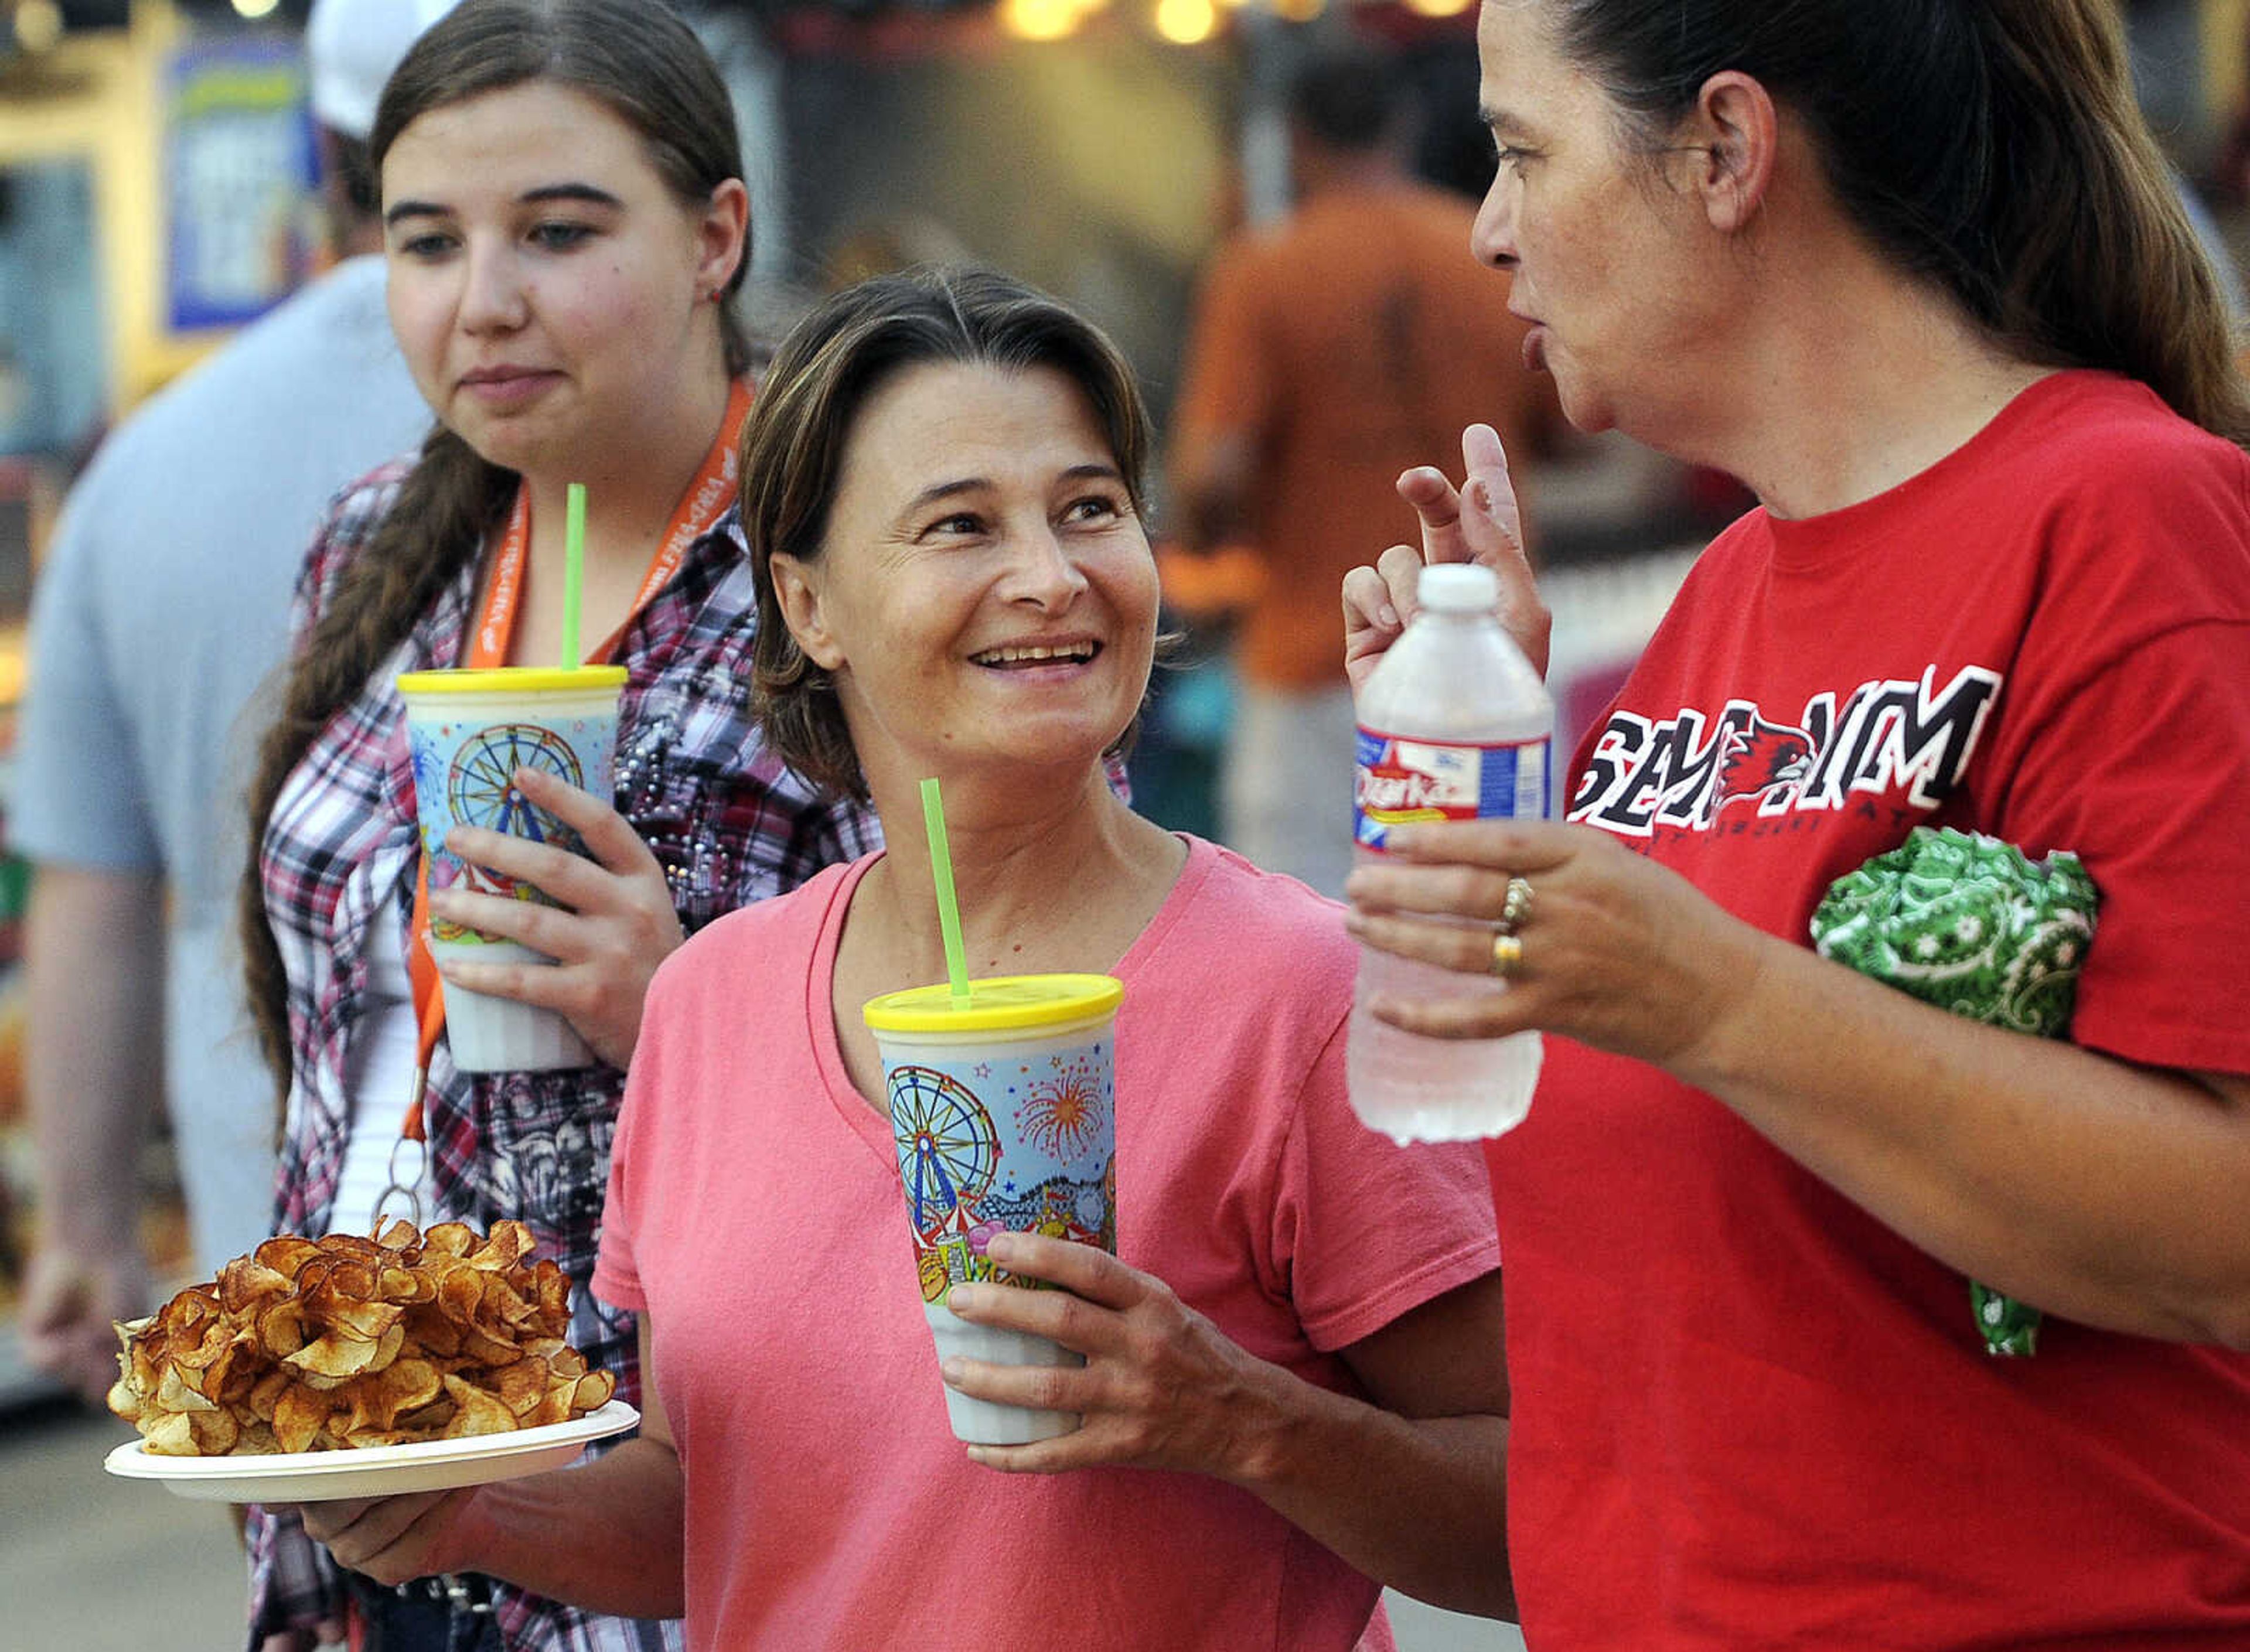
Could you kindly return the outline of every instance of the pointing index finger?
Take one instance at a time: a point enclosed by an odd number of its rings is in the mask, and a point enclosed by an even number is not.
[[[1489,423],[1474,423],[1465,428],[1462,437],[1462,451],[1466,471],[1471,474],[1487,470],[1495,470],[1505,477],[1508,469],[1504,444],[1496,430]]]

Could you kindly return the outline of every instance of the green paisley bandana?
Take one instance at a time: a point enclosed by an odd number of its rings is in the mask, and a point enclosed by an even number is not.
[[[2092,934],[2099,896],[2075,855],[2059,851],[2035,864],[2011,844],[1947,829],[1915,828],[1902,844],[1834,882],[1812,919],[1811,932],[1818,953],[1932,1004],[1977,1022],[2039,1036],[2061,1036],[2069,1028],[2078,975]],[[2028,1355],[2035,1352],[2041,1311],[1971,1281],[1969,1292],[1975,1324],[1992,1354]]]

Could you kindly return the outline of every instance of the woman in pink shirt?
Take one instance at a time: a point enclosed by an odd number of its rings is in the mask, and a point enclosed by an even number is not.
[[[832,298],[784,343],[743,435],[742,517],[758,578],[757,686],[774,754],[831,794],[872,802],[893,846],[707,929],[666,964],[652,989],[617,1139],[596,1293],[640,1315],[645,1408],[641,1436],[583,1469],[507,1484],[319,1513],[338,1558],[384,1578],[471,1567],[604,1610],[685,1615],[693,1645],[855,1649],[887,1644],[1388,1648],[1380,1584],[1462,1610],[1510,1611],[1501,1490],[1507,1429],[1494,1219],[1474,1148],[1400,1148],[1359,1126],[1345,1101],[1342,1056],[1355,954],[1334,903],[1133,814],[1107,781],[1149,687],[1159,593],[1141,506],[1149,426],[1128,368],[1101,334],[1055,302],[997,275],[886,277]],[[1118,1256],[1032,1235],[993,1238],[990,1259],[1066,1291],[954,1288],[963,1318],[1048,1334],[1087,1357],[1082,1369],[945,1363],[942,1377],[966,1394],[1083,1415],[1077,1431],[1026,1446],[962,1446],[950,1435],[908,1242],[881,1066],[859,1010],[874,995],[945,978],[946,962],[918,787],[942,781],[971,974],[1101,971],[1126,985],[1116,1037]]]

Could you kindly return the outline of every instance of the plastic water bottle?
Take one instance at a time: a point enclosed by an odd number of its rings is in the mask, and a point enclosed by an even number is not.
[[[1437,564],[1421,571],[1418,612],[1359,692],[1354,823],[1357,858],[1380,857],[1391,826],[1494,817],[1543,818],[1551,807],[1552,703],[1541,680],[1495,616],[1499,584],[1491,569],[1472,564]],[[1365,1004],[1377,992],[1411,998],[1461,997],[1504,992],[1508,984],[1492,974],[1470,974],[1363,947],[1347,1047],[1349,1096],[1362,1121],[1400,1141],[1468,1139],[1500,1134],[1520,1123],[1528,1112],[1543,1053],[1536,1030],[1487,1040],[1446,1040],[1412,1035],[1374,1018]]]

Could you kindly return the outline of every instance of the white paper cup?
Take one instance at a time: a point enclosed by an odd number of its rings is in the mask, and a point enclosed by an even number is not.
[[[623,666],[561,669],[514,668],[411,671],[397,679],[406,705],[422,846],[433,891],[457,886],[521,900],[549,901],[537,888],[465,863],[444,847],[454,825],[479,826],[583,851],[576,834],[526,798],[512,781],[518,767],[538,767],[604,800],[611,795],[619,695],[628,675]],[[456,1068],[467,1072],[556,1070],[591,1065],[595,1057],[562,1015],[553,1011],[446,983],[443,983],[447,1039]],[[555,960],[518,943],[432,919],[430,946],[436,960],[546,965]]]
[[[1041,1336],[973,1325],[953,1314],[948,1302],[953,1284],[969,1280],[1020,1288],[1048,1288],[999,1271],[984,1255],[984,1242],[999,1230],[1039,1231],[1115,1251],[1114,1024],[1123,987],[1112,976],[1053,974],[976,981],[966,1003],[956,1003],[946,985],[886,995],[868,1002],[862,1011],[880,1050],[920,1289],[938,1358],[962,1357],[1010,1365],[1080,1366],[1083,1357]],[[974,1399],[944,1387],[949,1423],[956,1439],[983,1444],[1022,1444],[1074,1430],[1080,1416]]]

